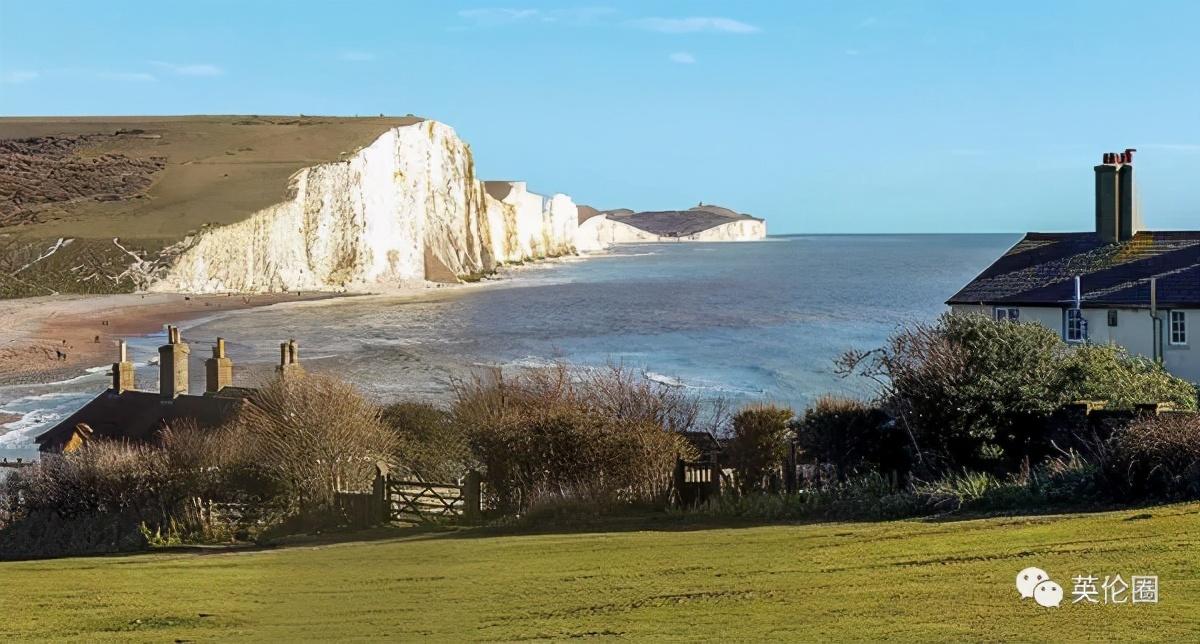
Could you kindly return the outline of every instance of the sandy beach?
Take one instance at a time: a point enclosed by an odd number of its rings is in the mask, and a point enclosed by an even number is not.
[[[79,371],[113,360],[117,338],[154,333],[167,324],[177,324],[225,312],[288,302],[307,301],[337,297],[328,293],[287,293],[240,295],[188,295],[155,293],[149,294],[89,295],[63,295],[0,301],[0,385],[51,380],[78,375]]]
[[[0,385],[61,380],[79,375],[83,370],[114,361],[117,339],[154,333],[168,324],[176,325],[233,311],[286,304],[313,303],[324,300],[365,297],[383,297],[391,299],[420,300],[450,297],[472,290],[500,286],[532,266],[504,267],[496,277],[473,283],[451,284],[431,283],[426,287],[402,287],[370,292],[333,293],[327,292],[192,295],[168,293],[141,293],[106,295],[66,295],[0,300]],[[541,265],[581,259],[573,257],[542,260]]]

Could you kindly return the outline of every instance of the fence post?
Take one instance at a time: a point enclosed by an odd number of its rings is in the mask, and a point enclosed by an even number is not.
[[[712,463],[710,466],[710,489],[708,497],[711,498],[715,498],[720,496],[722,491],[722,469],[720,463]]]
[[[387,523],[390,518],[390,510],[387,492],[387,481],[389,469],[385,462],[376,462],[376,475],[373,483],[369,509],[371,524]]]
[[[467,523],[479,523],[482,519],[482,497],[481,490],[482,476],[477,470],[470,470],[467,474],[464,480],[462,493],[464,502],[463,517]]]
[[[789,454],[785,464],[784,479],[785,491],[790,494],[796,493],[798,489],[797,472],[797,451],[795,441],[789,441]]]

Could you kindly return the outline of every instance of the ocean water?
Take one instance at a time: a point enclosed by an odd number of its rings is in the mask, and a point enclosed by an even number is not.
[[[447,400],[455,380],[487,366],[516,367],[545,365],[557,360],[586,365],[623,364],[665,384],[737,403],[768,399],[800,409],[823,392],[869,396],[869,383],[838,377],[833,362],[844,350],[876,348],[903,323],[933,320],[946,309],[943,302],[1017,240],[1015,235],[855,235],[851,236],[779,236],[758,243],[648,244],[615,247],[609,254],[521,267],[499,282],[479,288],[441,290],[424,302],[374,296],[330,300],[235,312],[184,326],[183,336],[192,344],[191,383],[194,392],[203,389],[203,360],[216,336],[226,337],[238,384],[252,384],[269,375],[278,359],[278,342],[293,337],[299,342],[301,362],[310,370],[339,373],[382,402],[402,399]],[[0,428],[0,456],[29,455],[33,436],[107,387],[106,365],[66,382],[0,388],[0,410],[22,418]],[[164,340],[161,333],[130,341],[141,387],[156,388],[156,367],[145,363]]]

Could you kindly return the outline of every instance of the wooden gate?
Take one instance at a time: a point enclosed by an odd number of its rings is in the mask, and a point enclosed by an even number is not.
[[[712,462],[691,462],[678,459],[676,465],[673,480],[675,491],[675,499],[678,504],[688,506],[701,504],[710,499],[720,495],[722,470],[719,464]]]
[[[388,521],[411,523],[428,523],[458,520],[475,521],[481,514],[480,475],[472,471],[461,483],[437,483],[414,480],[385,479],[384,488],[384,505]]]

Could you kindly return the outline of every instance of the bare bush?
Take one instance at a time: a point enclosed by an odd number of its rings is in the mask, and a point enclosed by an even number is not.
[[[469,437],[462,426],[453,422],[449,412],[428,403],[396,403],[383,408],[382,420],[397,436],[395,464],[399,472],[414,476],[426,481],[448,482],[459,479],[473,466],[474,460],[470,452]]]
[[[1200,499],[1200,415],[1189,413],[1169,413],[1147,417],[1116,432],[1111,439],[1110,480],[1118,482],[1123,488],[1122,492],[1135,498],[1153,497],[1171,499]]]
[[[297,510],[316,511],[332,509],[337,490],[365,490],[372,480],[377,462],[387,460],[395,451],[398,439],[381,421],[379,408],[365,398],[350,384],[329,376],[310,374],[303,377],[276,379],[250,397],[237,418],[235,431],[247,444],[255,466],[268,481],[278,486],[279,501]]]
[[[691,446],[677,433],[695,427],[701,417],[697,400],[620,367],[573,370],[563,363],[547,369],[526,370],[509,379],[498,371],[459,385],[453,420],[470,434],[472,450],[484,468],[484,482],[499,510],[521,512],[538,503],[580,499],[598,506],[620,502],[645,501],[663,497],[668,489],[676,456],[693,457]]]

